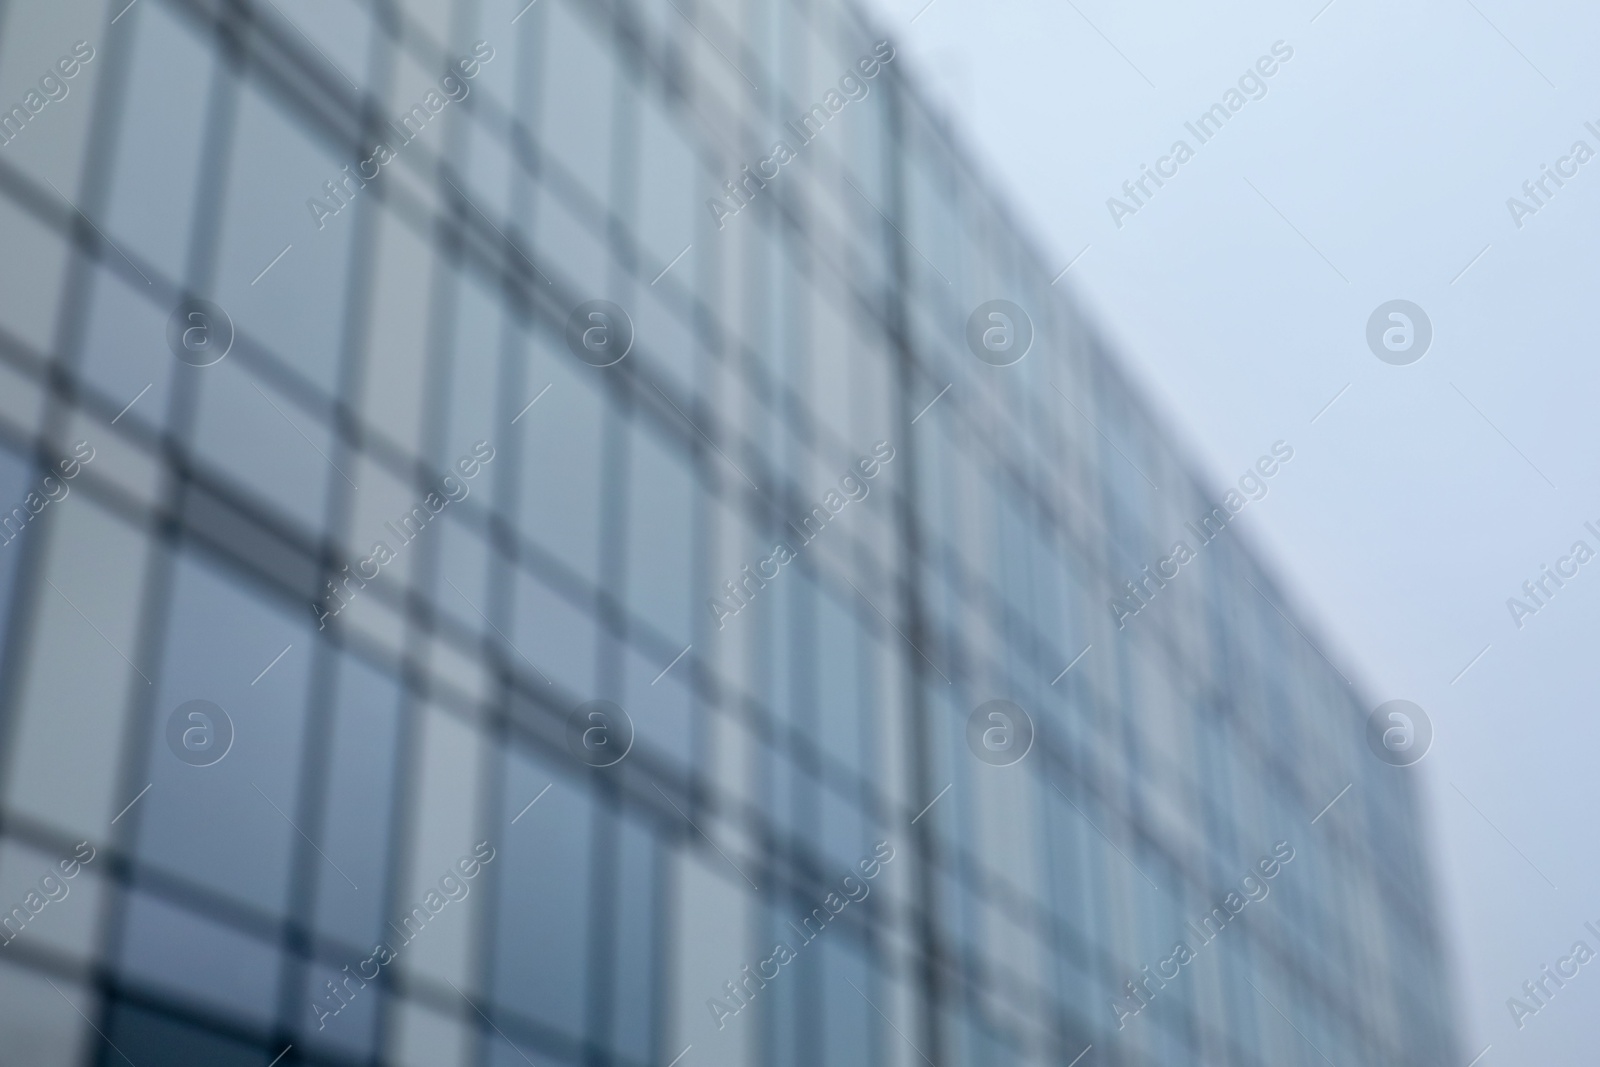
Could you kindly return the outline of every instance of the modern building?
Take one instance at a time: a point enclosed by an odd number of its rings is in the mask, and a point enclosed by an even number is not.
[[[888,30],[830,0],[3,0],[0,4],[0,1020],[0,1063],[28,1064],[620,1065],[1457,1064],[1442,955],[1411,781],[1367,751],[1367,702],[1235,531],[1230,498],[1191,466],[959,143],[917,91]],[[1293,476],[1293,440],[1264,443],[1260,478]]]

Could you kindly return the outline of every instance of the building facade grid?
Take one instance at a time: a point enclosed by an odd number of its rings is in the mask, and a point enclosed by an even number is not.
[[[2,950],[0,1009],[35,1063],[122,1062],[311,1063],[666,1063],[690,1045],[694,1063],[1066,1062],[1092,1044],[1105,1063],[1446,1062],[1454,1050],[1410,789],[1362,755],[1360,700],[1248,546],[1224,537],[1122,630],[1103,605],[1215,500],[896,61],[739,213],[719,221],[704,203],[881,39],[860,12],[831,2],[338,2],[167,0],[44,8],[0,3],[0,84],[7,92],[76,39],[98,51],[72,94],[0,149],[0,228],[8,235],[0,329],[0,488],[18,501],[75,440],[96,448],[73,490],[5,548],[0,883],[8,901],[79,838],[100,849],[79,896]],[[1279,839],[1297,850],[1269,899],[1122,1030],[1109,1005]],[[881,840],[896,850],[882,881],[720,1029],[706,1008]],[[493,49],[471,89],[320,225],[304,206],[481,40]],[[706,607],[880,440],[894,450],[870,489],[729,619]],[[325,1020],[311,1007],[478,840],[496,851],[470,892]],[[478,478],[329,622],[311,607],[480,440],[494,449]],[[1000,293],[1030,309],[1037,350],[1010,369],[977,364],[961,345],[969,309]],[[172,759],[163,730],[173,707],[215,699],[237,723],[237,752],[201,772]],[[994,696],[1029,708],[1039,729],[1029,760],[1001,770],[971,759],[967,715]],[[166,318],[188,295],[216,300],[238,328],[226,361],[202,369],[172,360]],[[584,366],[563,342],[572,307],[600,297],[630,311],[637,347],[614,368]],[[623,763],[592,771],[569,756],[567,718],[591,698],[627,707],[638,737]]]

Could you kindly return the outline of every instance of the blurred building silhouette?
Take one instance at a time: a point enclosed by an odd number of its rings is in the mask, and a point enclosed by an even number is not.
[[[1363,701],[1232,531],[1203,546],[1186,530],[1225,499],[1189,466],[960,145],[912,87],[904,60],[854,8],[834,2],[491,0],[0,0],[0,104],[22,108],[0,148],[0,504],[14,516],[0,550],[0,909],[0,1062],[256,1064],[1068,1064],[1173,1064],[1456,1063],[1439,941],[1410,783],[1366,751]],[[969,318],[989,300],[1012,301],[1027,318],[975,319],[1027,353],[1009,366],[968,344]],[[1197,558],[1148,578],[1184,537]]]

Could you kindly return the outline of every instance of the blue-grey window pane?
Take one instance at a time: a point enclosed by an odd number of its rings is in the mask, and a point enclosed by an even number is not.
[[[596,627],[594,619],[544,582],[526,573],[518,573],[516,580],[517,596],[513,628],[508,633],[520,655],[515,658],[520,665],[524,655],[554,684],[589,699],[595,683]]]
[[[824,1051],[822,1060],[832,1067],[871,1067],[884,1061],[876,1046],[877,1016],[867,997],[879,1000],[882,994],[872,981],[873,973],[864,956],[860,945],[846,937],[841,930],[840,937],[823,945],[823,978],[822,982]]]
[[[654,434],[641,429],[633,432],[629,474],[630,500],[628,575],[628,597],[631,608],[670,641],[687,643],[691,636],[690,607],[702,599],[692,587],[699,575],[693,557],[694,515],[705,503],[689,470],[687,457],[661,442]]]
[[[0,507],[5,509],[0,515],[0,606],[13,604],[12,594],[28,528],[19,522],[11,526],[3,525],[4,520],[12,515],[11,510],[20,505],[27,511],[26,500],[29,491],[38,491],[31,484],[36,475],[31,465],[5,448],[0,448],[0,495]],[[11,624],[8,612],[0,612],[0,649],[3,645]],[[27,525],[31,525],[35,521],[30,518]]]
[[[457,286],[455,353],[447,383],[449,401],[448,430],[436,461],[444,471],[452,470],[459,459],[468,456],[476,442],[489,442],[497,446],[504,440],[499,413],[498,373],[504,318],[502,306],[477,278],[464,277]],[[487,507],[492,497],[492,490],[494,467],[490,464],[469,487]],[[532,417],[541,410],[535,406],[524,418]]]
[[[232,483],[259,506],[271,506],[293,517],[307,531],[321,530],[327,509],[327,486],[333,479],[348,488],[349,470],[335,469],[336,442],[330,427],[270,383],[258,379],[236,361],[226,360],[205,370],[194,445],[199,463]]]
[[[201,169],[206,110],[211,100],[212,54],[181,20],[162,5],[150,5],[127,29],[134,37],[127,84],[119,104],[127,119],[116,131],[116,154],[105,214],[105,228],[129,253],[146,258],[174,279],[183,277],[192,231],[192,204],[202,178]],[[152,342],[162,335],[149,334]]]
[[[209,1067],[267,1067],[272,1054],[237,1039],[223,1036],[192,1023],[185,1023],[153,1011],[120,1002],[111,1011],[107,1031],[107,1044],[115,1046],[117,1051],[111,1054],[114,1062],[205,1064]]]
[[[649,828],[626,818],[620,824],[616,919],[616,961],[613,973],[613,1034],[618,1052],[642,1063],[649,1061],[654,1051],[663,975],[659,964],[663,933],[660,910],[664,889],[659,876],[661,868],[660,854]]]
[[[665,653],[661,659],[646,659],[633,649],[625,651],[627,690],[626,704],[640,741],[679,764],[688,765],[694,759],[695,745],[693,709],[694,702],[689,685],[690,670],[685,660],[679,660],[665,675],[661,673],[674,653]]]
[[[228,1012],[257,1025],[267,1025],[275,1015],[280,967],[279,952],[269,944],[206,918],[191,910],[137,891],[129,897],[120,958],[125,980],[146,984],[197,1007]]]
[[[130,285],[103,264],[95,267],[87,285],[90,299],[82,356],[82,370],[95,387],[105,392],[117,407],[139,399],[118,421],[118,430],[139,423],[159,427],[164,421],[171,378],[184,369],[164,343],[166,323],[171,311],[151,302],[144,286],[136,280]],[[138,343],[130,343],[130,337],[140,338]]]
[[[599,579],[601,468],[606,406],[592,377],[596,369],[580,364],[568,352],[569,361],[549,360],[539,364],[551,389],[516,426],[522,432],[522,483],[520,500],[521,522],[526,535],[581,577],[595,583]]]
[[[393,806],[400,723],[400,691],[393,677],[347,654],[340,661],[331,710],[332,730],[328,742],[328,770],[320,846],[338,862],[339,870],[321,861],[316,868],[318,932],[367,949],[383,933],[385,888],[393,833]]]
[[[363,983],[359,972],[368,953],[359,953],[340,961],[338,965],[318,962],[306,968],[307,987],[293,1005],[294,1019],[298,1026],[302,1048],[345,1057],[364,1057],[376,1047],[384,998],[388,995],[377,981]],[[328,983],[333,983],[336,990],[330,990]]]
[[[586,788],[555,774],[542,763],[514,752],[507,758],[505,823],[549,785],[549,791],[508,830],[496,866],[498,907],[495,919],[498,940],[507,950],[494,953],[492,992],[497,1004],[576,1039],[585,1036],[591,887],[590,844],[594,836],[593,803]]]
[[[309,628],[262,601],[235,578],[225,578],[211,566],[185,554],[177,560],[165,649],[151,712],[147,770],[152,788],[134,812],[139,817],[136,849],[142,860],[276,915],[285,912],[293,854],[305,844],[295,828],[311,647]],[[167,721],[180,705],[193,700],[207,700],[221,707],[233,724],[233,745],[220,762],[201,768],[180,761],[167,744]],[[255,685],[250,684],[281,649],[297,645]]]
[[[372,191],[359,192],[338,215],[318,221],[306,205],[313,198],[330,203],[324,184],[338,178],[351,157],[312,139],[274,102],[252,87],[241,91],[228,168],[229,180],[220,236],[223,270],[213,299],[229,313],[237,329],[259,340],[306,378],[328,392],[334,388],[343,339],[346,281],[357,211],[372,209]],[[268,273],[261,274],[286,247],[290,250]]]

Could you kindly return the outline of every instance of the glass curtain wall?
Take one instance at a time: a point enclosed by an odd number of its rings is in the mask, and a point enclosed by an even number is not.
[[[1404,776],[1365,753],[1363,695],[1315,646],[1316,630],[1237,535],[1195,536],[1231,488],[1195,472],[894,50],[893,36],[839,0],[0,0],[0,506],[0,909],[0,1061],[33,1064],[773,1064],[1281,1064],[1456,1062],[1416,805]],[[1009,364],[982,342],[995,299],[1030,341]]]

